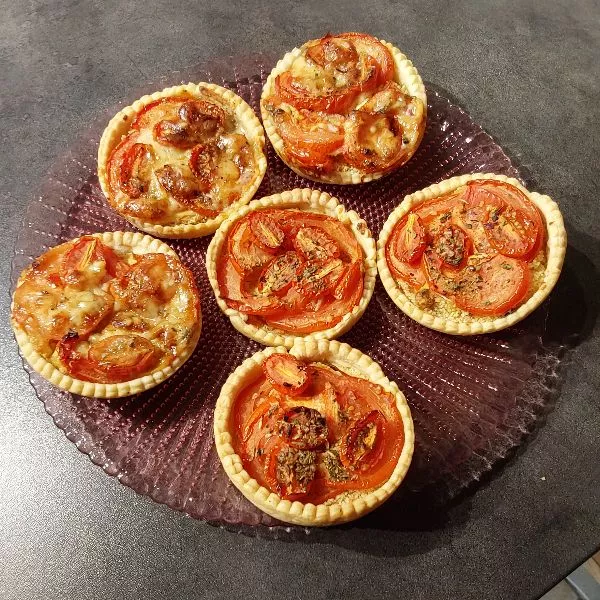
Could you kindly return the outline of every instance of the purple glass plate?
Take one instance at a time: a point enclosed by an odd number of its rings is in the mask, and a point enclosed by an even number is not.
[[[397,309],[379,283],[364,318],[342,339],[372,356],[407,395],[415,422],[416,445],[413,463],[403,487],[369,522],[385,517],[379,527],[393,527],[411,495],[412,502],[448,500],[484,474],[522,440],[547,409],[557,385],[556,371],[561,353],[560,345],[543,343],[547,305],[514,328],[492,335],[463,338],[444,335],[417,325]],[[206,274],[204,259],[209,239],[169,241],[195,276],[202,294],[203,330],[199,346],[189,361],[171,378],[157,388],[131,398],[107,401],[77,396],[57,389],[27,367],[34,389],[57,425],[96,464],[137,492],[197,518],[245,532],[278,537],[310,530],[283,526],[251,505],[229,482],[215,453],[212,430],[212,413],[219,390],[232,369],[261,347],[235,331],[216,305]],[[268,146],[269,166],[257,197],[296,187],[321,187],[365,218],[376,238],[389,213],[408,193],[455,175],[480,171],[519,176],[506,154],[467,114],[430,86],[427,128],[423,142],[413,159],[395,174],[375,182],[358,186],[319,185],[298,176],[285,166]],[[29,204],[16,246],[12,272],[12,286],[24,266],[50,247],[77,236],[98,231],[131,229],[130,225],[109,208],[99,188],[96,173],[96,154],[100,134],[116,107],[96,122],[44,180],[41,194]],[[261,89],[274,60],[260,57],[216,60],[206,69],[190,68],[133,92],[128,100],[181,81],[212,81],[230,87],[257,110]]]

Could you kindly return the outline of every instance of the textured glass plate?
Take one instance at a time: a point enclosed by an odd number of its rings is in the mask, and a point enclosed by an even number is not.
[[[542,343],[548,307],[542,307],[517,327],[492,335],[458,338],[431,331],[413,322],[396,308],[379,282],[363,319],[342,339],[371,356],[404,391],[410,404],[417,434],[414,460],[403,488],[368,520],[380,527],[394,527],[408,504],[442,503],[479,478],[521,441],[546,409],[556,388],[560,346]],[[28,368],[33,386],[58,427],[99,466],[139,493],[196,517],[239,530],[273,536],[299,535],[305,529],[284,527],[251,505],[229,482],[215,453],[212,430],[212,411],[221,386],[232,370],[261,346],[236,332],[217,306],[207,279],[204,260],[209,238],[169,242],[194,274],[202,294],[203,330],[198,348],[185,366],[163,384],[143,394],[126,399],[107,401],[77,396],[55,388]],[[295,174],[279,160],[269,145],[267,171],[257,197],[296,187],[318,187],[338,197],[348,209],[354,209],[366,220],[376,238],[388,214],[409,193],[454,175],[481,171],[520,176],[503,151],[469,116],[429,85],[428,123],[424,139],[414,158],[395,174],[376,182],[358,186],[318,185]],[[109,209],[97,184],[95,155],[102,130],[117,106],[91,126],[43,182],[41,195],[30,203],[16,246],[12,275],[13,286],[22,268],[47,248],[80,235],[97,231],[132,229],[129,224]],[[209,69],[190,68],[131,93],[127,101],[180,81],[212,81],[230,87],[257,110],[261,87],[275,60],[259,57],[213,61]]]

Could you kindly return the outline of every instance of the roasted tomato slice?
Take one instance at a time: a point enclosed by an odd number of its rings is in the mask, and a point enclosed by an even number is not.
[[[161,354],[148,339],[138,335],[128,334],[111,336],[90,345],[86,353],[82,354],[75,349],[80,340],[77,335],[67,336],[58,344],[57,349],[61,360],[65,365],[69,373],[74,377],[82,380],[103,383],[112,383],[132,380],[146,373],[156,365]]]
[[[209,198],[205,196],[203,191],[206,187],[205,183],[195,177],[191,173],[185,173],[182,168],[167,164],[156,171],[157,178],[162,188],[177,201],[203,216],[212,217],[216,216],[219,212],[212,207]]]
[[[167,119],[176,120],[178,117],[178,111],[182,104],[190,99],[186,94],[179,96],[173,96],[162,98],[149,103],[138,112],[131,126],[132,129],[139,130],[153,127],[157,122]]]
[[[315,477],[317,470],[316,452],[308,450],[299,450],[288,446],[281,442],[272,444],[265,462],[265,478],[269,487],[284,499],[295,500],[308,493]]]
[[[217,149],[214,145],[198,144],[192,150],[189,160],[188,165],[192,173],[198,182],[200,190],[205,193],[209,191],[214,183],[215,173],[217,166]]]
[[[337,258],[340,253],[339,247],[336,243],[322,228],[308,226],[299,228],[293,241],[294,248],[308,260],[325,260],[331,258]]]
[[[246,314],[265,316],[280,315],[285,308],[281,300],[275,296],[255,296],[250,294],[245,291],[243,277],[235,263],[230,256],[220,260],[217,269],[217,276],[221,295],[226,301],[229,306]]]
[[[461,279],[460,286],[456,292],[454,298],[457,306],[476,316],[491,316],[502,315],[515,308],[525,300],[528,292],[531,280],[531,275],[528,264],[524,261],[501,255],[497,255],[476,266],[472,272],[469,268],[463,270],[464,275]]]
[[[318,410],[304,406],[296,406],[285,411],[279,424],[278,431],[283,440],[291,447],[302,450],[322,450],[328,447],[328,431],[326,419]]]
[[[342,146],[344,142],[343,125],[343,118],[338,116],[326,117],[310,111],[305,111],[296,122],[287,111],[282,110],[277,113],[275,120],[278,132],[285,143],[286,149],[292,148],[297,152],[302,152],[302,165],[307,166],[319,166],[326,162],[330,154]]]
[[[225,120],[225,113],[221,108],[214,104],[200,100],[188,100],[179,107],[177,119],[167,119],[156,122],[153,129],[154,138],[161,144],[172,146],[182,149],[189,149],[198,144],[205,143],[213,139],[222,131]]]
[[[344,274],[333,290],[333,297],[339,300],[344,300],[352,296],[355,290],[360,287],[362,296],[363,278],[363,273],[362,264],[358,262],[354,262],[346,269]]]
[[[402,221],[394,228],[385,248],[386,261],[393,276],[406,282],[414,289],[418,289],[423,286],[426,282],[425,274],[421,263],[421,259],[423,252],[420,242],[414,245],[411,251],[407,251],[407,244],[405,232],[406,224]],[[413,256],[413,264],[411,264],[404,259]],[[418,240],[411,237],[408,241],[409,245]],[[415,222],[415,226],[419,229],[417,222]]]
[[[471,240],[461,228],[452,224],[447,224],[438,230],[433,241],[433,248],[436,254],[446,266],[456,269],[462,268],[465,265],[472,248]]]
[[[265,268],[261,274],[258,281],[258,290],[260,294],[267,295],[274,294],[279,295],[283,295],[296,280],[303,261],[296,252],[287,252],[274,258]]]
[[[251,228],[247,220],[240,220],[235,224],[233,229],[228,236],[228,247],[230,256],[236,269],[242,275],[252,270],[263,266],[273,259],[273,255],[271,250],[267,251],[258,241]]]
[[[267,214],[260,211],[258,211],[251,214],[248,220],[251,231],[257,241],[268,251],[273,251],[283,244],[285,234],[274,219]]]
[[[427,244],[427,232],[419,216],[411,212],[396,225],[396,230],[392,236],[393,244],[391,251],[400,261],[413,264],[419,261]]]
[[[307,334],[333,327],[342,320],[345,315],[349,314],[360,301],[363,290],[363,279],[359,278],[356,285],[348,296],[342,299],[331,302],[324,302],[322,297],[315,300],[315,306],[311,307],[310,304],[302,304],[302,310],[298,313],[275,315],[269,318],[269,324],[276,328],[296,334]]]
[[[457,270],[453,268],[447,268],[447,265],[432,247],[425,249],[422,262],[427,283],[428,283],[430,288],[447,297],[451,297],[459,290],[463,276],[466,271]]]
[[[152,174],[152,163],[154,156],[150,145],[139,143],[133,143],[123,155],[122,158],[118,175],[118,185],[122,192],[126,194],[131,198],[138,198],[147,192]]]
[[[66,285],[79,285],[82,281],[100,283],[108,277],[116,277],[128,267],[122,262],[112,249],[93,236],[82,236],[64,256],[62,262],[62,279]]]
[[[370,114],[365,112],[357,111],[351,114],[347,121],[344,156],[349,164],[366,172],[382,171],[393,168],[405,158],[406,153],[403,147],[402,127],[394,115],[386,114]]]
[[[322,261],[310,261],[304,264],[302,268],[298,271],[297,286],[301,293],[308,297],[318,297],[329,291],[333,291],[342,278],[348,270],[341,259],[330,259]]]
[[[502,254],[516,258],[533,258],[541,246],[545,238],[545,228],[539,210],[520,189],[505,182],[493,180],[478,180],[468,183],[468,206],[473,211],[479,209],[481,213],[481,220],[488,239],[492,246]]]
[[[273,386],[277,390],[284,394],[294,396],[303,392],[310,382],[306,364],[289,354],[284,354],[276,353],[268,357],[263,363],[262,368],[268,380]]]
[[[385,418],[379,410],[373,410],[355,422],[343,439],[340,448],[340,460],[347,469],[360,472],[368,471],[373,468],[383,455],[385,444]]]
[[[322,68],[330,68],[345,72],[355,67],[359,58],[358,53],[354,45],[351,41],[340,36],[335,36],[328,34],[307,48],[306,53],[307,58],[317,65]]]
[[[280,408],[280,403],[273,398],[267,398],[256,406],[248,418],[245,422],[243,430],[243,440],[246,444],[249,441],[253,434],[256,426],[263,427],[267,418],[275,416],[279,418]]]

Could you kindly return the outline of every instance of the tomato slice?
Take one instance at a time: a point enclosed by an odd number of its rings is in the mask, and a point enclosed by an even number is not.
[[[471,240],[461,228],[453,224],[449,224],[444,226],[437,232],[433,242],[433,249],[437,255],[446,266],[455,269],[462,268],[466,263],[472,248]]]
[[[246,314],[263,316],[280,315],[285,308],[281,300],[275,296],[257,296],[249,294],[243,289],[243,281],[242,276],[231,257],[227,256],[220,260],[217,269],[217,277],[221,295],[226,301],[229,306]]]
[[[217,167],[217,149],[214,145],[198,144],[192,148],[189,160],[188,165],[192,173],[198,182],[200,191],[204,193],[208,192],[211,188],[213,184],[215,176],[215,172]]]
[[[306,305],[302,306],[300,311],[296,314],[288,312],[282,315],[276,315],[269,317],[268,322],[271,326],[287,332],[299,334],[306,334],[330,328],[334,326],[359,303],[362,296],[363,288],[363,279],[360,278],[357,285],[352,290],[351,294],[340,300],[335,300],[332,302],[323,302],[321,306],[312,311]]]
[[[339,247],[336,243],[322,228],[307,226],[299,229],[293,241],[294,248],[308,260],[325,260],[329,258],[337,258],[340,253]]]
[[[120,189],[131,198],[138,198],[147,192],[152,174],[152,163],[154,156],[151,146],[140,143],[133,143],[123,155],[119,171],[118,182]]]
[[[357,50],[352,42],[340,36],[335,36],[328,34],[313,44],[309,46],[306,52],[306,57],[322,68],[330,67],[342,72],[347,71],[357,64],[359,58]]]
[[[297,279],[297,275],[300,271],[302,264],[302,260],[296,252],[287,252],[276,257],[265,267],[259,278],[258,285],[258,293],[266,295],[272,294],[283,295]]]
[[[308,261],[298,272],[298,280],[297,284],[298,288],[303,295],[310,297],[318,297],[327,292],[335,289],[337,285],[345,274],[347,269],[343,262],[339,259],[332,259],[323,261]]]
[[[268,251],[272,251],[278,248],[283,242],[285,234],[274,219],[267,214],[258,211],[251,214],[248,220],[250,229],[256,240]]]
[[[59,357],[73,377],[86,381],[105,383],[113,383],[132,380],[151,370],[157,363],[159,359],[159,352],[150,341],[141,336],[132,334],[111,336],[90,345],[87,354],[83,355],[75,349],[79,341],[79,335],[67,335],[57,346]]]
[[[339,300],[346,300],[353,294],[354,290],[360,287],[362,297],[363,277],[363,273],[362,264],[358,262],[354,262],[346,269],[344,274],[333,290],[333,297]]]
[[[508,183],[494,180],[477,180],[468,183],[468,203],[470,208],[478,207],[483,210],[482,223],[489,241],[501,254],[517,258],[533,258],[537,253],[545,238],[545,227],[540,213],[538,209],[521,190]]]
[[[283,498],[293,500],[301,498],[309,492],[315,477],[317,467],[316,462],[316,453],[308,450],[299,450],[289,447],[280,441],[270,444],[271,448],[267,456],[266,463],[265,478],[270,488]]]
[[[527,262],[502,255],[497,255],[477,266],[475,271],[463,270],[464,275],[461,279],[460,286],[456,291],[454,298],[456,305],[474,315],[490,316],[502,315],[516,307],[525,300],[531,281],[531,275]]]
[[[400,258],[412,256],[406,251],[405,230],[405,225],[402,220],[394,229],[385,248],[386,261],[393,276],[406,282],[414,289],[420,289],[426,282],[425,274],[418,254],[420,244],[415,245],[413,265]],[[420,250],[422,256],[424,250]]]
[[[385,445],[385,429],[386,419],[379,410],[373,410],[355,422],[342,441],[340,449],[340,460],[345,467],[353,471],[364,472],[372,469],[382,457]]]
[[[115,277],[126,268],[114,251],[93,236],[82,236],[62,258],[62,279],[66,284],[77,285],[84,279],[89,281],[91,277],[98,284],[107,277]],[[90,269],[93,264],[94,268]]]
[[[414,213],[410,213],[396,225],[398,233],[393,236],[393,246],[391,250],[400,261],[413,264],[419,261],[426,246],[427,240],[427,233],[419,216]]]
[[[272,251],[265,249],[264,245],[260,245],[251,228],[248,222],[244,220],[240,220],[235,224],[233,229],[228,233],[228,244],[229,254],[234,266],[239,273],[243,275],[252,270],[263,266],[273,259]]]
[[[327,119],[314,112],[305,112],[300,120],[294,121],[292,117],[288,112],[282,110],[277,113],[276,119],[277,129],[284,142],[287,150],[292,149],[292,154],[296,153],[304,166],[321,166],[327,161],[330,154],[342,146],[344,142],[343,123],[340,118],[335,124],[331,118]]]
[[[224,111],[217,105],[201,100],[188,100],[179,106],[176,119],[166,119],[156,122],[153,128],[154,139],[161,144],[183,149],[193,148],[197,144],[205,143],[211,140],[222,131],[226,117]]]
[[[250,439],[254,431],[254,428],[258,425],[259,427],[264,424],[265,417],[271,416],[279,412],[280,404],[272,399],[267,398],[256,406],[245,423],[243,431],[243,440],[246,444]]]
[[[178,118],[178,112],[182,104],[191,98],[184,94],[183,95],[166,97],[149,103],[139,111],[131,125],[131,129],[139,130],[148,128],[152,128],[154,124],[161,120]]]

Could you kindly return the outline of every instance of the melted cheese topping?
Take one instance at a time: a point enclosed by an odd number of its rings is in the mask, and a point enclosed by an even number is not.
[[[130,339],[132,349],[139,341],[153,351],[153,358],[148,369],[138,372],[134,363],[131,367],[132,375],[121,380],[125,381],[161,369],[170,364],[192,341],[199,328],[200,310],[198,291],[191,275],[174,256],[162,254],[139,254],[129,247],[108,248],[91,235],[58,246],[42,256],[23,272],[13,298],[13,320],[27,335],[35,349],[59,370],[74,377],[95,381],[94,377],[86,378],[90,361],[108,341],[118,335],[121,345]],[[111,368],[117,369],[134,361],[135,354],[127,355],[127,348],[118,355],[104,357],[100,369],[110,374]],[[74,254],[84,244],[94,253],[93,261]],[[70,360],[65,360],[66,348]]]

